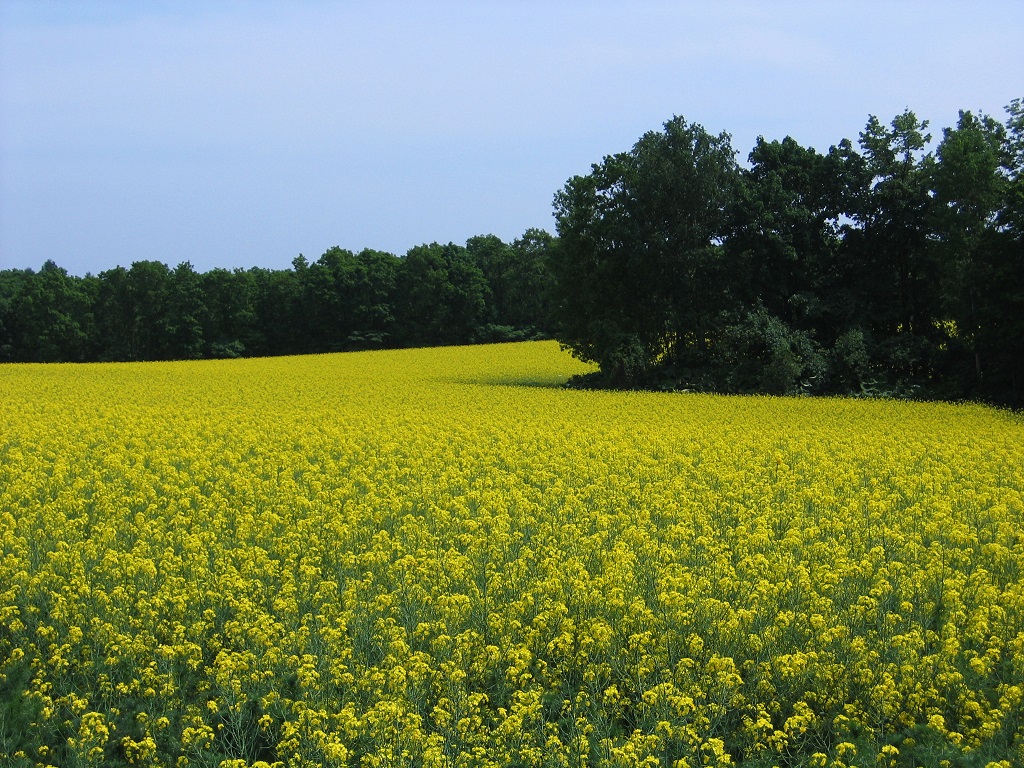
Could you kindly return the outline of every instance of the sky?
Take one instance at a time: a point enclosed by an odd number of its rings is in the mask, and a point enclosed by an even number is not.
[[[0,268],[40,268],[48,258],[78,276],[148,259],[198,269],[263,267],[285,270],[301,252],[311,261],[333,246],[404,253],[414,245],[494,234],[509,243],[534,226],[555,233],[552,197],[570,179],[678,115],[715,133],[727,131],[742,163],[758,138],[792,138],[822,151],[846,137],[855,141],[871,114],[887,122],[908,107],[927,121],[937,139],[964,108],[1005,119],[1004,106],[1024,93],[1024,2],[978,0],[769,1],[399,0],[201,0],[1,0],[0,5]]]

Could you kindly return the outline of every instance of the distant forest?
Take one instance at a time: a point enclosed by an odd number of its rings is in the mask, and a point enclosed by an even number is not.
[[[332,247],[311,264],[300,254],[289,269],[216,269],[200,274],[186,261],[172,269],[157,261],[140,261],[79,279],[50,261],[39,270],[0,271],[0,361],[137,361],[289,355],[398,347],[452,345],[548,337],[546,252],[555,238],[543,231],[530,230],[510,245],[491,235],[471,238],[465,246],[432,244],[413,247],[402,257],[376,250],[351,251]]]
[[[1005,121],[966,111],[933,142],[926,123],[907,110],[887,124],[872,116],[856,142],[844,139],[823,154],[788,137],[778,142],[759,139],[742,166],[727,134],[714,134],[677,116],[641,138],[630,151],[606,157],[554,195],[557,236],[533,229],[509,244],[490,234],[472,238],[463,245],[422,244],[402,255],[331,248],[312,264],[300,255],[289,269],[214,270],[198,274],[187,260],[173,268],[146,260],[79,278],[49,261],[39,270],[0,271],[0,361],[128,361],[276,355],[551,338],[601,370],[573,385],[776,394],[844,394],[986,400],[1020,407],[1024,402],[1024,104],[1017,98],[1007,108]]]

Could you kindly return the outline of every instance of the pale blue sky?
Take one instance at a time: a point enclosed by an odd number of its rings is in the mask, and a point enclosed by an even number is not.
[[[198,269],[264,266],[285,269],[300,251],[313,260],[333,244],[356,251],[368,246],[401,254],[415,244],[493,233],[509,242],[532,226],[554,231],[550,201],[566,181],[678,114],[715,132],[728,131],[742,161],[759,134],[771,139],[788,136],[823,150],[845,137],[854,139],[872,113],[887,122],[907,106],[931,122],[935,134],[956,122],[957,109],[983,110],[1002,120],[1004,105],[1024,94],[1024,2],[1013,1],[703,2],[508,0],[201,2],[2,0],[0,4],[0,268],[39,268],[48,257],[77,275],[151,258],[173,266],[187,259]]]

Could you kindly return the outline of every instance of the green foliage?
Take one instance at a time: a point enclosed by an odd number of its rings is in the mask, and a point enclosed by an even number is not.
[[[1019,99],[1010,105],[1005,126],[988,116],[964,112],[932,152],[926,123],[908,109],[886,125],[871,115],[856,147],[845,139],[822,155],[787,138],[770,142],[760,137],[744,170],[732,165],[727,135],[715,136],[676,117],[659,133],[648,133],[627,153],[607,157],[586,176],[572,177],[554,199],[560,240],[550,256],[557,338],[580,359],[597,363],[602,371],[588,383],[733,392],[890,394],[952,398],[980,397],[1018,405],[1024,400],[1024,176],[1024,109]]]
[[[474,332],[480,327],[486,316],[488,286],[482,271],[474,262],[465,248],[450,243],[444,246],[435,243],[412,248],[406,256],[397,286],[398,300],[406,343],[412,346],[428,346],[465,343],[473,340]]]
[[[530,229],[511,244],[506,244],[493,235],[470,238],[466,244],[466,250],[484,276],[489,290],[488,317],[493,327],[514,329],[507,334],[484,331],[483,338],[518,340],[546,335],[550,325],[550,311],[547,292],[551,281],[547,269],[547,255],[556,240],[548,233],[538,229]]]
[[[723,343],[729,364],[726,381],[731,390],[742,392],[761,392],[780,395],[790,395],[809,391],[817,386],[826,369],[826,361],[821,351],[807,333],[790,328],[780,319],[762,309],[748,314],[742,322],[727,328]]]
[[[214,270],[198,274],[188,261],[172,269],[159,262],[142,261],[78,279],[49,261],[37,274],[31,270],[0,270],[0,361],[118,361],[240,357],[359,350],[411,345],[461,344],[485,341],[516,341],[549,337],[546,259],[556,240],[544,231],[532,229],[509,245],[492,235],[471,238],[466,247],[434,244],[414,247],[403,257],[367,248],[357,254],[334,246],[312,263],[300,255],[289,270]]]
[[[840,247],[842,243],[840,219],[850,209],[853,192],[864,182],[866,172],[862,158],[853,153],[848,141],[822,155],[787,138],[782,141],[767,142],[761,137],[749,157],[751,167],[743,171],[743,182],[731,209],[732,224],[726,244],[732,277],[731,289],[735,300],[743,308],[761,307],[795,329],[812,332],[827,342],[841,334],[846,323],[844,315],[852,303],[843,293],[848,290],[848,281],[836,279],[841,269]]]
[[[677,116],[665,124],[663,131],[643,135],[630,152],[607,157],[588,176],[571,178],[554,199],[559,242],[548,261],[553,279],[553,313],[557,338],[581,360],[596,362],[614,382],[638,383],[660,364],[705,351],[726,302],[720,243],[726,232],[727,208],[734,196],[739,177],[728,134],[713,135]]]

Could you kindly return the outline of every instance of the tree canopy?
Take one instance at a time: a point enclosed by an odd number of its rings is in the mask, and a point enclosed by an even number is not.
[[[580,356],[598,363],[615,383],[626,384],[640,380],[656,365],[672,362],[692,348],[702,349],[723,307],[718,244],[726,233],[727,209],[739,178],[728,134],[714,135],[677,117],[666,124],[664,132],[645,134],[630,152],[607,157],[586,176],[573,177],[554,198],[560,246],[552,251],[551,273],[556,284],[554,315],[560,340]]]
[[[790,138],[770,142],[760,137],[743,166],[735,161],[728,134],[714,135],[678,116],[642,137],[629,152],[608,156],[585,176],[572,177],[555,197],[558,244],[550,251],[555,336],[578,357],[601,367],[587,383],[729,392],[890,394],[938,397],[980,397],[1020,404],[1024,379],[1024,276],[1021,247],[1022,109],[1020,100],[1011,103],[1005,125],[986,115],[962,112],[956,127],[946,129],[934,150],[927,123],[908,110],[886,123],[871,115],[856,144],[843,139],[823,154]]]
[[[509,245],[492,235],[471,238],[467,246],[434,243],[417,246],[401,257],[369,249],[356,253],[335,246],[311,263],[302,255],[293,260],[291,269],[216,269],[198,274],[187,260],[172,268],[159,262],[141,261],[79,278],[48,261],[41,270],[0,270],[0,361],[119,361],[187,359],[315,353],[394,347],[549,338],[550,327],[542,288],[549,284],[546,253],[555,240],[543,231],[531,230]]]

